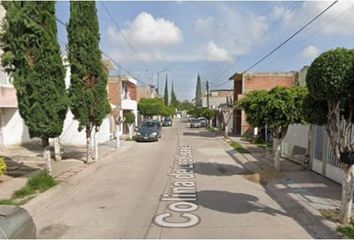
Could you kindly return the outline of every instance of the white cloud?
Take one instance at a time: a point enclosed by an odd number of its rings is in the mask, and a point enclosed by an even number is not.
[[[271,17],[274,17],[272,18],[277,19],[284,15],[286,11],[285,7],[282,5],[279,4],[275,5],[275,6],[271,15]]]
[[[161,18],[154,18],[150,13],[142,12],[136,17],[132,23],[130,23],[127,29],[123,29],[122,31],[127,38],[133,43],[138,46],[144,47],[159,46],[166,46],[177,43],[182,40],[182,31],[172,22],[168,20]],[[109,27],[108,30],[109,37],[115,40],[121,40],[121,36],[119,32],[113,27]]]
[[[206,55],[207,60],[212,61],[226,61],[231,62],[233,61],[232,57],[230,53],[224,49],[216,45],[215,42],[211,41],[208,43]]]
[[[269,19],[264,16],[260,16],[248,11],[231,9],[226,4],[218,4],[214,9],[219,13],[213,17],[209,16],[209,17],[198,18],[195,23],[195,28],[200,36],[209,41],[213,40],[223,47],[225,49],[233,56],[239,56],[248,53],[253,48],[263,43],[267,39],[263,38],[269,26]]]
[[[176,44],[182,41],[183,37],[182,30],[179,28],[172,22],[163,18],[155,18],[150,13],[142,12],[128,25],[129,26],[121,31],[135,49],[143,60],[148,62],[155,61],[160,61],[164,59],[162,51],[168,47]],[[112,52],[120,59],[124,58],[127,61],[132,61],[136,60],[136,57],[127,44],[119,31],[112,27],[108,27],[108,34],[112,47]]]
[[[333,34],[349,35],[354,34],[354,1],[339,1],[330,9],[321,16],[311,25],[311,29],[319,33],[324,34]],[[332,3],[328,1],[316,1],[310,2],[304,2],[302,6],[298,10],[294,11],[290,14],[288,14],[284,20],[284,26],[288,29],[298,28],[303,25],[318,14],[329,6]]]
[[[301,55],[303,58],[312,59],[316,58],[321,52],[322,51],[318,48],[312,45],[310,45],[304,49],[301,54]]]

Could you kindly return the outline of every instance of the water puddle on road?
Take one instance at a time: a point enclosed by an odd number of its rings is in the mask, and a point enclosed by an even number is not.
[[[164,212],[158,214],[153,218],[153,222],[160,227],[177,228],[193,227],[200,223],[200,217],[195,214],[195,212],[198,208],[197,201],[197,191],[195,179],[194,164],[192,154],[192,147],[189,145],[184,145],[179,148],[178,155],[175,156],[174,165],[171,173],[169,174],[170,178],[170,182],[169,187],[165,193],[161,195],[160,202],[168,202],[167,206]]]

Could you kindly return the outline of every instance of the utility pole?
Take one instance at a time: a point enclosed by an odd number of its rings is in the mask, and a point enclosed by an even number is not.
[[[161,72],[157,72],[157,96],[160,97],[159,90],[159,85],[160,87],[159,82],[159,73]]]
[[[207,107],[209,110],[209,85],[208,81],[206,81],[206,85],[207,95]]]

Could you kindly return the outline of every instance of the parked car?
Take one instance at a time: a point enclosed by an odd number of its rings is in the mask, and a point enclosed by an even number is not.
[[[158,141],[158,140],[161,136],[161,125],[159,121],[153,120],[149,120],[141,123],[140,127],[136,129],[136,141],[140,142],[141,141]]]
[[[15,206],[0,205],[0,239],[24,239],[22,238],[31,239],[36,239],[36,227],[31,217],[25,209]]]
[[[201,127],[206,127],[208,124],[208,120],[204,117],[199,117],[198,120],[200,121],[201,125]]]
[[[190,128],[198,128],[202,127],[202,125],[201,121],[197,119],[193,119],[190,123]]]
[[[167,117],[163,119],[162,122],[162,126],[172,126],[172,119],[168,117]]]
[[[188,118],[188,122],[191,122],[195,119],[197,118],[191,116],[189,117]]]
[[[266,133],[265,128],[260,128],[259,133],[257,137],[265,141],[266,139],[265,131]],[[273,141],[272,128],[268,128],[267,131],[267,140],[268,142],[272,142]]]

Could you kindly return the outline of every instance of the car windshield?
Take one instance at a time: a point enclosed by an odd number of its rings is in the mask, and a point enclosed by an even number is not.
[[[192,122],[194,123],[198,123],[200,121],[197,119],[193,119]]]
[[[141,124],[141,128],[156,128],[158,125],[158,123],[154,122],[144,122]]]

